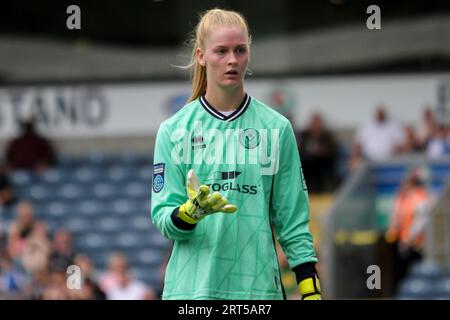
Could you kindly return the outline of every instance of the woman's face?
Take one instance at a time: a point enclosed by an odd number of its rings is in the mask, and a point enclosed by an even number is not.
[[[235,88],[241,86],[245,76],[249,55],[248,35],[241,28],[235,27],[219,27],[211,32],[205,42],[205,49],[197,48],[197,57],[200,64],[206,66],[206,70],[208,86],[213,85],[222,88]]]

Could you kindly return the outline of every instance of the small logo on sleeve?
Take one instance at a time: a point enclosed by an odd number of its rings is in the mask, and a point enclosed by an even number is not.
[[[153,168],[153,191],[156,193],[158,193],[163,189],[164,185],[164,174],[165,164],[163,163],[157,163],[159,164],[155,164]]]

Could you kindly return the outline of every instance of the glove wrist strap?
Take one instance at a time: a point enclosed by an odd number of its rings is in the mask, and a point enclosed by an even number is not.
[[[299,290],[302,296],[302,300],[303,300],[310,296],[315,295],[321,295],[321,290],[319,280],[316,274],[314,276],[306,278],[299,283]]]

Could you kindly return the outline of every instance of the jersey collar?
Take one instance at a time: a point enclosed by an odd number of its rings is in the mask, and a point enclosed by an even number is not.
[[[199,100],[203,108],[210,114],[216,118],[221,120],[230,122],[236,119],[243,114],[248,107],[250,103],[251,97],[247,94],[245,94],[244,98],[239,106],[234,112],[227,116],[223,114],[219,111],[217,110],[211,105],[209,103],[206,99],[205,96],[201,96]]]

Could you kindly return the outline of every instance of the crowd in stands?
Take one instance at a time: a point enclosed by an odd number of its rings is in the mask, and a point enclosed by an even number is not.
[[[51,233],[46,222],[35,218],[33,204],[26,200],[19,198],[8,178],[8,174],[15,170],[26,170],[39,174],[54,165],[57,158],[56,153],[50,141],[36,132],[33,120],[26,120],[21,123],[21,134],[10,141],[5,150],[5,163],[0,166],[0,299],[34,299],[38,300],[75,299],[87,300],[91,299],[126,300],[158,299],[158,295],[153,288],[134,278],[130,270],[126,256],[119,252],[112,254],[109,259],[108,270],[96,270],[92,261],[86,254],[76,251],[73,246],[71,232],[67,229],[57,229]],[[68,285],[69,267],[74,266],[79,267],[80,286],[74,288]]]
[[[395,156],[404,155],[422,154],[431,159],[436,159],[450,154],[450,133],[448,124],[438,120],[430,107],[425,108],[417,127],[410,124],[401,124],[390,117],[386,106],[382,105],[376,108],[373,118],[359,127],[356,132],[354,138],[352,151],[349,161],[349,168],[354,171],[362,161],[366,160],[377,161],[388,160]]]
[[[431,159],[437,159],[446,155],[450,155],[450,132],[448,124],[438,121],[431,107],[425,107],[417,126],[410,124],[401,124],[389,115],[388,106],[380,105],[375,108],[374,116],[356,128],[351,146],[347,149],[345,141],[339,141],[326,124],[322,116],[318,113],[313,114],[304,130],[295,132],[302,162],[303,169],[309,192],[314,194],[335,191],[347,174],[356,171],[364,161],[378,161],[389,160],[396,156],[407,155],[424,155]],[[345,169],[341,171],[345,174],[339,173],[338,166],[344,159],[346,163]]]

